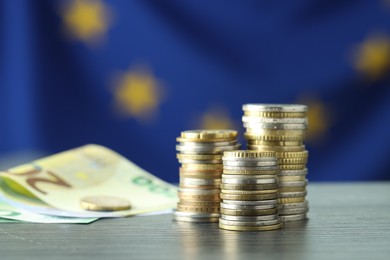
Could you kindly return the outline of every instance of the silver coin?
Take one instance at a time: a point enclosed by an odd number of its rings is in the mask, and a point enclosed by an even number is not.
[[[301,192],[279,192],[279,198],[290,198],[301,197],[305,197],[307,194],[307,192],[305,191]]]
[[[253,221],[236,221],[228,220],[221,218],[219,219],[219,223],[226,225],[239,226],[262,226],[275,225],[280,223],[281,221],[281,219],[279,218],[271,220]]]
[[[234,180],[250,180],[248,181],[255,180],[269,180],[278,182],[277,181],[277,176],[275,175],[260,175],[256,174],[250,175],[242,175],[222,174],[221,179],[222,180],[221,183],[225,183],[225,181]],[[272,181],[271,183],[273,183]]]
[[[264,200],[252,201],[234,200],[228,200],[224,199],[223,202],[223,203],[227,204],[238,205],[250,205],[254,206],[267,205],[273,205],[273,206],[278,204],[278,200],[276,199]]]
[[[219,189],[207,190],[203,190],[191,188],[180,188],[179,187],[178,192],[185,194],[183,193],[189,194],[206,195],[211,195],[220,194],[220,190]]]
[[[279,216],[277,214],[260,216],[237,216],[227,215],[221,214],[221,218],[225,220],[236,221],[252,222],[261,221],[273,220],[278,219]]]
[[[286,209],[303,208],[308,208],[308,201],[303,201],[305,202],[296,203],[280,204],[278,205],[279,209]]]
[[[216,217],[199,218],[187,217],[173,215],[173,220],[181,222],[186,222],[199,223],[203,223],[218,222],[220,218]]]
[[[257,174],[247,175],[236,175],[226,174],[222,174],[222,179],[270,179],[277,180],[277,176],[275,175],[261,175]]]
[[[225,151],[235,150],[240,149],[241,145],[242,144],[236,144],[238,145],[227,146],[215,147],[211,148],[199,147],[188,147],[180,145],[176,145],[176,150],[182,153],[187,153],[210,154],[221,153]]]
[[[269,209],[276,208],[277,206],[277,202],[276,204],[258,205],[238,205],[221,202],[220,207],[222,208],[236,210],[256,210]]]
[[[263,112],[294,112],[303,113],[307,112],[308,109],[306,105],[296,104],[244,104],[242,108],[244,111]]]
[[[273,183],[277,183],[277,181],[278,180],[269,178],[267,179],[244,179],[241,178],[237,179],[222,179],[222,183],[231,184],[264,184]]]
[[[180,184],[187,185],[218,185],[221,183],[221,179],[207,179],[189,178],[182,178],[184,177],[180,178]]]
[[[281,176],[298,176],[307,175],[308,171],[308,169],[306,168],[302,170],[281,170],[278,175]]]
[[[217,142],[180,142],[180,146],[184,147],[193,148],[207,148],[224,147],[237,145],[237,140],[233,140],[235,141]]]
[[[304,181],[279,181],[278,183],[280,188],[281,187],[302,187],[307,185],[308,181],[306,180]]]
[[[253,116],[243,116],[242,119],[243,122],[246,123],[250,124],[255,123],[253,124],[260,123],[274,123],[293,124],[306,124],[309,122],[308,121],[307,117],[299,118],[272,118]]]
[[[245,129],[246,127],[246,131],[252,133],[257,133],[258,130],[265,130],[263,129],[270,130],[305,130],[308,128],[308,124],[302,124],[284,123],[243,123]]]
[[[309,210],[309,208],[293,208],[289,209],[279,209],[279,214],[282,215],[291,215],[307,213]]]
[[[274,170],[279,170],[279,166],[278,165],[272,166],[257,166],[253,167],[241,166],[231,166],[225,165],[223,166],[224,170],[233,171],[239,171],[243,170],[248,171],[248,170],[255,171],[260,170],[258,171],[265,170],[263,171]]]
[[[218,213],[202,213],[186,212],[178,211],[174,209],[173,211],[173,215],[183,217],[200,218],[216,218],[220,217],[220,214]]]
[[[307,218],[307,214],[305,213],[301,214],[290,215],[280,216],[280,218],[281,218],[283,222],[296,221],[306,220]]]
[[[250,167],[267,166],[276,166],[278,165],[278,161],[274,160],[276,161],[230,161],[224,160],[223,163],[224,166],[233,166],[246,167]]]

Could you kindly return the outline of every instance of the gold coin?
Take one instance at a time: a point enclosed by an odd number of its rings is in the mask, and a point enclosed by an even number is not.
[[[308,158],[308,151],[306,150],[302,150],[304,151],[295,151],[297,152],[292,151],[276,152],[277,157],[280,158],[289,158],[293,159],[300,158]]]
[[[284,165],[289,164],[287,165],[296,164],[306,164],[308,160],[308,158],[307,157],[304,157],[300,158],[279,158],[279,163],[280,165]]]
[[[181,138],[190,139],[213,140],[216,139],[225,139],[236,138],[237,136],[237,131],[233,130],[225,130],[221,129],[223,130],[190,130],[181,132]]]
[[[223,172],[223,174],[234,175],[274,175],[279,173],[279,170],[232,170],[224,169]]]
[[[188,212],[207,213],[219,213],[220,211],[220,206],[200,206],[186,205],[179,203],[177,205],[177,210],[183,212]]]
[[[237,190],[225,189],[221,189],[221,193],[227,194],[242,195],[253,195],[270,194],[277,193],[278,191],[278,189],[262,190]]]
[[[303,133],[294,135],[290,134],[291,135],[283,134],[269,134],[257,133],[253,133],[245,132],[244,135],[245,139],[254,139],[268,141],[302,141],[305,139],[305,135]]]
[[[300,147],[304,146],[302,141],[268,141],[252,139],[248,139],[247,141],[249,145],[256,145],[265,146],[270,147],[268,146],[277,147]]]
[[[222,171],[223,170],[223,166],[222,163],[220,164],[182,164],[182,168],[186,170],[209,170],[213,171],[214,170],[218,170]]]
[[[180,159],[200,160],[222,160],[222,154],[185,154],[179,153],[178,155],[177,153],[177,158]]]
[[[234,216],[259,216],[277,214],[278,212],[278,208],[264,209],[232,209],[220,208],[221,215],[222,214]]]
[[[219,223],[219,227],[222,229],[236,231],[269,231],[273,230],[280,229],[283,227],[283,223],[282,222],[274,225],[262,226],[240,226],[234,225],[236,226],[230,225],[225,225],[221,223]]]
[[[271,151],[266,151],[264,152],[260,151],[242,150],[236,150],[232,151],[225,151],[223,155],[223,157],[245,158],[253,158],[272,157],[276,157],[275,152]]]
[[[191,206],[209,207],[220,207],[220,201],[218,198],[218,201],[202,201],[184,200],[180,200],[180,204]]]
[[[280,153],[289,152],[300,152],[305,150],[305,146],[304,145],[298,146],[272,146],[258,145],[254,145],[248,144],[247,147],[249,150],[266,151],[275,151],[277,157],[282,157],[278,154]]]
[[[298,203],[303,202],[305,201],[305,197],[289,197],[287,198],[278,198],[278,203],[284,204],[293,203]]]
[[[286,182],[295,181],[304,181],[306,180],[306,176],[305,175],[291,176],[280,176],[279,174],[278,179],[278,181]]]
[[[182,143],[188,142],[205,143],[223,142],[229,142],[234,141],[237,139],[235,138],[217,139],[196,139],[184,138],[178,137],[177,136],[176,141]]]
[[[95,211],[116,211],[127,210],[131,208],[131,206],[130,202],[126,199],[110,196],[97,195],[95,196],[90,196],[82,198],[80,202],[81,207],[86,210]]]
[[[208,174],[214,174],[221,173],[220,166],[218,166],[218,167],[214,165],[211,167],[217,167],[219,169],[191,169],[191,168],[191,166],[185,165],[185,167],[190,167],[190,168],[186,168],[182,167],[179,168],[180,173],[186,173],[193,174],[191,173]]]
[[[238,190],[256,190],[273,189],[277,189],[278,186],[277,183],[265,184],[230,184],[222,183],[220,187],[222,188],[220,189]]]
[[[220,187],[220,184],[208,185],[197,185],[181,184],[180,182],[179,187],[182,188],[196,189],[203,190],[213,190]]]
[[[306,187],[304,186],[302,187],[280,187],[278,188],[280,193],[287,192],[302,192],[306,191]]]
[[[181,200],[201,201],[220,201],[220,194],[205,195],[201,194],[191,194],[178,192],[178,198]]]
[[[280,169],[283,170],[302,170],[306,168],[306,164],[286,164],[284,165],[279,165]]]
[[[256,200],[261,200],[274,199],[278,198],[278,193],[276,192],[274,193],[265,194],[251,195],[243,195],[231,194],[221,193],[220,195],[221,199],[234,200],[251,200],[249,201]]]
[[[180,178],[190,178],[207,179],[221,179],[222,174],[219,172],[211,174],[205,174],[193,172],[194,173],[181,173],[179,174]]]
[[[302,112],[274,112],[256,111],[244,111],[244,115],[247,116],[259,117],[272,118],[304,118],[308,115],[306,113]]]

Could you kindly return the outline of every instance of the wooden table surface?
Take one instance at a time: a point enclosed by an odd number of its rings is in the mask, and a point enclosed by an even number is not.
[[[103,219],[91,224],[52,224],[0,223],[0,259],[52,259],[199,259],[366,259],[390,259],[390,182],[365,183],[332,183],[320,184],[310,183],[308,199],[310,205],[309,220],[305,222],[289,223],[283,230],[263,232],[237,232],[221,230],[216,224],[197,224],[173,222],[170,215],[165,215],[116,219]]]

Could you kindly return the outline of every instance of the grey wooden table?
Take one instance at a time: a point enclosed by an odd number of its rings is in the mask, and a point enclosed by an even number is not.
[[[310,219],[306,222],[288,224],[283,230],[264,232],[237,232],[220,230],[216,224],[194,224],[173,222],[170,215],[100,220],[91,224],[50,224],[4,223],[0,224],[0,259],[145,259],[315,259],[390,259],[390,183],[367,183],[319,184],[309,183]]]

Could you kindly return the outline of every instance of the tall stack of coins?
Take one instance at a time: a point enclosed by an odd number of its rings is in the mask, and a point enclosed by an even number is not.
[[[180,143],[175,147],[178,152],[177,157],[181,164],[180,171],[180,185],[178,193],[179,199],[176,211],[174,211],[174,219],[178,221],[197,222],[217,222],[220,215],[220,187],[222,171],[223,167],[222,162],[222,155],[224,151],[240,149],[241,145],[237,143],[237,131],[231,130],[191,130],[189,131],[183,131],[177,141]]]
[[[278,215],[278,190],[277,175],[279,171],[278,160],[274,152],[263,152],[243,150],[224,152],[223,161],[223,170],[221,188],[221,216],[219,222],[219,227],[223,229],[242,231],[261,231],[278,229],[282,227],[282,222]]]
[[[247,147],[249,150],[266,151],[274,151],[279,159],[279,163],[281,171],[278,175],[279,191],[279,214],[283,221],[292,221],[303,220],[307,218],[308,204],[306,200],[307,170],[306,166],[308,159],[308,152],[303,144],[306,130],[308,126],[307,117],[307,106],[295,104],[243,104],[244,115],[242,119],[246,130],[244,135],[247,140]]]

